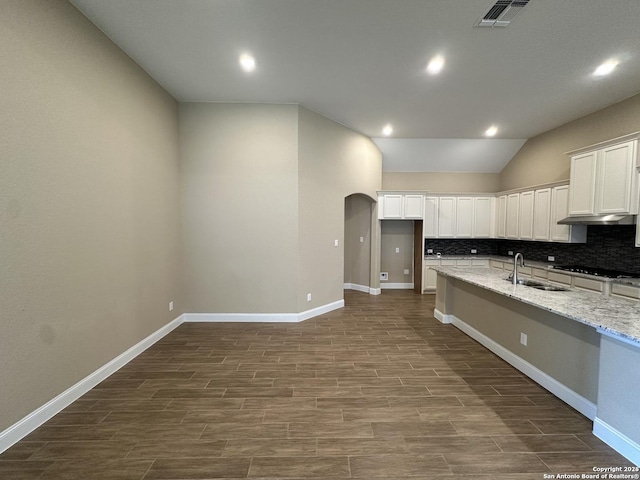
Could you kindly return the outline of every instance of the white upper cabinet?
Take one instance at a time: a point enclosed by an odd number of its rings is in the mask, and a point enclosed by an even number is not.
[[[378,219],[423,219],[424,213],[424,195],[418,194],[390,193],[382,193],[378,195]]]
[[[507,195],[499,195],[496,201],[496,225],[495,229],[497,238],[506,238],[506,217]]]
[[[551,188],[543,188],[535,191],[534,196],[533,227],[533,240],[550,241],[550,234],[551,202],[552,191]]]
[[[599,151],[599,167],[596,192],[597,212],[602,214],[629,213],[637,213],[637,202],[633,202],[636,184],[635,179],[636,154],[637,142],[631,141],[620,144],[606,147]]]
[[[493,237],[494,227],[493,229],[494,221],[494,211],[495,197],[474,197],[473,233],[472,236],[476,238],[489,238]]]
[[[456,211],[457,197],[439,197],[438,222],[438,237],[443,238],[454,238],[456,234]]]
[[[519,238],[525,240],[533,240],[533,222],[534,200],[534,190],[520,193],[518,214],[519,232]]]
[[[425,237],[430,238],[436,238],[438,235],[438,204],[439,197],[430,196],[425,197],[424,217],[423,232]]]
[[[473,234],[474,210],[474,201],[473,197],[457,197],[456,216],[456,238],[471,238]]]
[[[571,158],[569,213],[572,216],[606,214],[638,214],[638,208],[636,163],[637,161],[637,134],[635,134],[576,151]]]
[[[505,237],[509,239],[519,239],[519,204],[520,194],[517,193],[507,195],[506,204],[505,229]]]
[[[424,196],[417,194],[405,194],[404,197],[404,219],[423,219],[424,211]]]
[[[591,215],[595,214],[595,198],[597,163],[597,152],[589,152],[571,158],[570,177],[570,183],[573,187],[570,191],[570,215]]]
[[[557,222],[567,217],[569,209],[569,193],[570,189],[569,185],[561,185],[553,188],[551,194],[551,208],[550,231],[550,240],[554,242],[581,243],[586,243],[586,239],[587,225],[560,225]]]

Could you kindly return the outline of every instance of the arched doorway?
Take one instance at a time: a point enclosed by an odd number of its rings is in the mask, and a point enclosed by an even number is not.
[[[373,293],[371,284],[372,260],[372,245],[375,240],[372,236],[376,233],[372,229],[375,201],[365,194],[353,194],[345,197],[344,228],[344,288]]]

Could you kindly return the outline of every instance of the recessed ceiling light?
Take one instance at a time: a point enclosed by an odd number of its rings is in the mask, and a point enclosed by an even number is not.
[[[241,66],[242,69],[246,72],[250,72],[254,71],[256,67],[256,63],[255,58],[248,54],[242,54],[239,58],[239,62]]]
[[[439,55],[432,58],[429,62],[426,69],[429,74],[435,75],[441,72],[444,66],[445,61],[442,56]]]
[[[485,136],[491,137],[495,136],[498,131],[498,128],[494,125],[490,126],[485,132]]]
[[[604,63],[597,67],[597,68],[593,73],[594,76],[604,76],[610,74],[617,67],[618,63],[618,61],[614,60],[608,60],[608,61]]]
[[[389,136],[393,133],[393,129],[391,125],[389,124],[388,124],[383,128],[382,132],[384,136]]]

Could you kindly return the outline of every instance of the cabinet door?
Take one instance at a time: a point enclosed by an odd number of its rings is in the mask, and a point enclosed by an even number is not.
[[[439,197],[438,222],[438,238],[452,238],[455,236],[456,228],[456,197]]]
[[[518,214],[519,216],[519,201],[520,195],[516,193],[508,195],[507,198],[505,228],[505,236],[509,239],[518,239],[519,229]]]
[[[457,197],[456,214],[456,238],[471,238],[473,231],[473,219],[474,215],[473,202],[473,197]]]
[[[424,224],[424,236],[427,238],[436,238],[438,235],[438,197],[425,197]]]
[[[519,205],[519,238],[526,240],[533,240],[533,222],[534,200],[534,194],[533,190],[528,192],[523,192],[520,194]]]
[[[474,214],[473,237],[478,238],[491,238],[493,235],[493,228],[492,230],[493,221],[494,201],[492,197],[474,197]]]
[[[570,187],[567,185],[553,188],[552,193],[550,229],[550,240],[557,242],[569,242],[570,226],[568,225],[559,225],[557,222],[567,217],[569,208],[568,204],[569,200],[569,193]]]
[[[536,190],[534,194],[534,206],[533,229],[533,239],[537,240],[550,241],[550,228],[551,206],[551,188],[546,188],[544,189]]]
[[[571,157],[570,178],[570,186],[569,213],[572,215],[591,215],[595,214],[595,206],[597,162],[597,152],[593,151]]]
[[[506,217],[507,195],[502,195],[497,198],[496,205],[496,238],[506,238],[506,229],[505,231],[506,223]]]
[[[623,213],[637,213],[636,205],[632,203],[632,196],[635,191],[635,150],[636,142],[632,141],[604,148],[599,151],[596,203],[596,209],[598,213],[606,214]]]
[[[424,199],[423,195],[409,194],[404,195],[404,219],[423,219]]]
[[[403,219],[403,213],[402,209],[403,205],[403,195],[395,194],[385,194],[383,197],[383,219]]]

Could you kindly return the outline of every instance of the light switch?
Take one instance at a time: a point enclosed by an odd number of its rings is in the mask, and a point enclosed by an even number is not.
[[[336,239],[334,242],[334,246],[337,247],[339,246],[339,240]]]
[[[395,248],[395,253],[400,253],[400,248],[398,247]]]
[[[360,236],[362,237],[359,237],[360,244],[361,243],[365,242],[364,241],[364,237]]]

